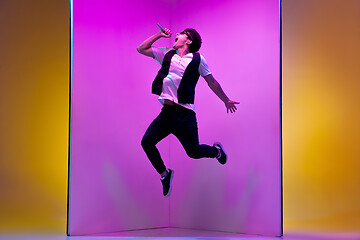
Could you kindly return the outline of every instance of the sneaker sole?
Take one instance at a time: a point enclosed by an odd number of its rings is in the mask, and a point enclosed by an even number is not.
[[[227,162],[227,155],[221,143],[219,142],[215,142],[214,145],[216,144],[220,146],[220,147],[224,153],[226,157],[225,162],[223,163],[218,162],[223,165],[225,165]]]
[[[174,170],[170,170],[172,171],[172,174],[170,178],[170,185],[169,192],[163,197],[169,197],[171,193],[172,189],[172,182],[174,174]]]

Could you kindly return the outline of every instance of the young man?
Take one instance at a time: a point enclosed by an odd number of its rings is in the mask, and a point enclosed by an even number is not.
[[[158,150],[156,144],[170,134],[175,135],[181,143],[189,157],[196,159],[207,157],[208,158],[216,158],[222,164],[226,163],[227,157],[220,143],[216,143],[212,146],[199,144],[197,123],[194,108],[194,102],[195,86],[200,75],[205,79],[211,89],[224,103],[228,112],[235,113],[237,102],[231,101],[226,95],[219,84],[212,75],[203,56],[196,52],[200,49],[202,41],[200,35],[195,29],[187,28],[182,32],[176,34],[175,42],[172,49],[166,48],[158,48],[152,47],[153,43],[162,37],[169,38],[172,34],[170,30],[165,28],[164,31],[160,31],[147,39],[137,47],[137,51],[142,54],[149,57],[155,58],[162,66],[152,85],[152,92],[159,96],[159,100],[163,105],[162,111],[154,121],[149,126],[141,142],[141,144],[147,156],[156,170],[161,176],[161,181],[163,185],[163,196],[169,196],[171,192],[171,182],[175,171],[166,168]]]

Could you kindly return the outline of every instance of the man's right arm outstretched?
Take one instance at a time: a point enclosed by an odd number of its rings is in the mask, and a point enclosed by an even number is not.
[[[147,39],[137,47],[137,51],[142,54],[146,56],[148,56],[154,58],[154,55],[151,47],[153,43],[162,37],[168,38],[171,37],[171,32],[169,29],[165,28],[165,32],[160,31],[153,35]]]

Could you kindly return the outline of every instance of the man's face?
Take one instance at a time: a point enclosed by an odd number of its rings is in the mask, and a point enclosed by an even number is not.
[[[176,50],[177,49],[186,45],[186,44],[190,44],[193,42],[189,39],[190,35],[186,32],[184,31],[180,33],[177,33],[176,35],[175,42],[173,46]]]

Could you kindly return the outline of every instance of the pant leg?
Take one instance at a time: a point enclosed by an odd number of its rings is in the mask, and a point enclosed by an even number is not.
[[[199,144],[198,131],[197,123],[196,118],[195,112],[186,109],[187,113],[186,112],[185,118],[183,114],[176,128],[176,129],[173,133],[179,140],[184,148],[188,156],[195,159],[203,158],[207,157],[208,158],[214,158],[218,155],[218,151],[215,147],[203,144]]]
[[[162,111],[153,121],[148,128],[144,135],[142,139],[141,144],[145,152],[151,163],[156,170],[159,174],[163,173],[166,169],[166,168],[158,150],[156,147],[156,144],[170,134],[170,130],[168,126],[166,117],[166,113],[162,110]]]

